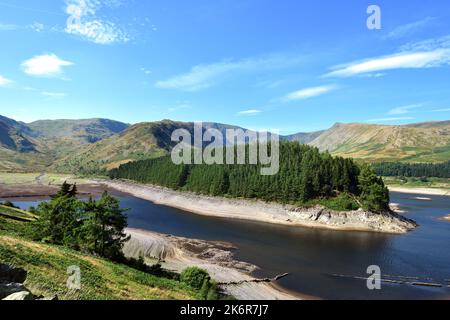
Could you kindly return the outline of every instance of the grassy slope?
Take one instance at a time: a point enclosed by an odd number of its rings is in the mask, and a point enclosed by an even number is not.
[[[1,205],[0,206],[0,216],[3,217],[9,218],[21,221],[34,221],[37,217],[26,211]]]
[[[5,171],[20,172],[47,171],[49,166],[58,160],[72,154],[77,153],[85,147],[95,142],[109,137],[126,129],[128,125],[120,122],[104,119],[66,120],[38,121],[26,125],[4,117],[0,116],[0,170]]]
[[[26,232],[26,223],[17,221],[0,216],[0,262],[23,268],[29,272],[25,285],[36,295],[50,296],[56,294],[63,300],[107,300],[112,299],[116,300],[125,299],[133,300],[160,299],[198,299],[199,296],[197,292],[177,281],[161,278],[135,270],[126,266],[88,255],[62,247],[29,241],[21,235]],[[78,291],[67,290],[66,283],[68,277],[67,268],[71,266],[78,266],[81,270],[81,279],[82,289]]]
[[[0,172],[0,184],[7,185],[31,185],[40,183],[43,185],[60,185],[65,181],[69,183],[74,184],[72,183],[82,184],[87,182],[87,180],[80,178],[76,177],[73,175],[69,174],[47,173],[43,175],[37,172],[33,173],[16,173]]]
[[[450,123],[446,122],[440,123],[429,123],[428,125],[404,126],[392,126],[361,124],[357,123],[353,124],[338,124],[323,134],[310,144],[317,147],[322,150],[327,150],[336,155],[347,157],[351,157],[367,161],[395,161],[418,162],[439,162],[448,160],[450,157]]]

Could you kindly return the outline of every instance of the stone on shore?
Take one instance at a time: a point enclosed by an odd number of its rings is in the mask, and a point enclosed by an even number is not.
[[[34,298],[32,294],[30,292],[26,291],[22,291],[11,294],[2,300],[5,301],[10,300],[8,301],[17,300],[34,300]]]

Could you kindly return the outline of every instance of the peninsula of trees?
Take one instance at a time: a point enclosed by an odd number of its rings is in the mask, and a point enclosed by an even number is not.
[[[280,169],[278,174],[271,176],[264,176],[260,174],[261,164],[255,165],[250,164],[236,165],[175,165],[169,156],[155,159],[134,162],[122,165],[118,168],[110,171],[109,175],[111,179],[125,179],[167,187],[174,189],[215,196],[223,196],[237,198],[260,199],[265,201],[303,205],[316,201],[339,200],[340,206],[349,210],[360,207],[375,212],[381,212],[389,210],[389,193],[381,178],[378,177],[370,166],[357,164],[352,160],[339,157],[332,157],[328,152],[320,153],[318,149],[295,142],[281,142],[280,147]]]

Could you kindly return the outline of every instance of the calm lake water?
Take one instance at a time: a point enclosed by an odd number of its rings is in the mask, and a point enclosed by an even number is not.
[[[391,235],[363,232],[344,232],[282,226],[251,222],[237,221],[199,216],[176,209],[158,205],[127,195],[119,195],[123,208],[130,208],[128,214],[130,227],[163,233],[206,240],[218,240],[231,242],[237,247],[236,258],[259,266],[256,276],[273,276],[277,274],[290,273],[290,275],[280,281],[280,285],[290,290],[327,299],[450,299],[450,287],[436,288],[383,283],[381,290],[369,291],[364,280],[337,277],[332,274],[367,277],[366,270],[369,265],[379,265],[383,275],[390,275],[406,277],[417,277],[424,282],[435,282],[450,285],[450,260],[450,223],[436,220],[450,213],[450,197],[391,193],[392,203],[399,203],[401,209],[407,211],[404,215],[418,222],[421,227],[405,235]],[[16,205],[27,208],[38,203],[29,201],[25,202],[16,201]],[[426,197],[430,200],[417,199]]]

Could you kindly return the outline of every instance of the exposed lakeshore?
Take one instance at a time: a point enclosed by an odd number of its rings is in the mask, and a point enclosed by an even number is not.
[[[418,226],[414,222],[396,213],[375,214],[361,210],[346,212],[338,212],[318,206],[310,208],[297,208],[292,206],[253,200],[232,199],[220,197],[213,197],[178,191],[151,185],[144,185],[122,181],[99,180],[95,182],[108,187],[160,205],[165,205],[201,215],[223,218],[238,219],[285,225],[348,231],[366,231],[399,234],[407,233]]]
[[[267,279],[256,279],[249,274],[258,268],[251,264],[234,260],[232,251],[236,249],[230,244],[222,242],[197,240],[167,235],[141,230],[128,228],[126,231],[131,237],[130,241],[124,246],[124,252],[127,256],[136,258],[140,256],[144,257],[147,263],[152,264],[159,261],[165,269],[180,272],[189,266],[196,266],[205,269],[218,284],[224,292],[233,296],[240,300],[291,300],[318,299],[313,297],[290,292],[276,285],[275,281],[271,282]]]
[[[406,187],[388,186],[388,187],[391,192],[395,192],[413,194],[429,195],[446,196],[450,196],[450,190],[445,189],[433,188],[410,188]]]

